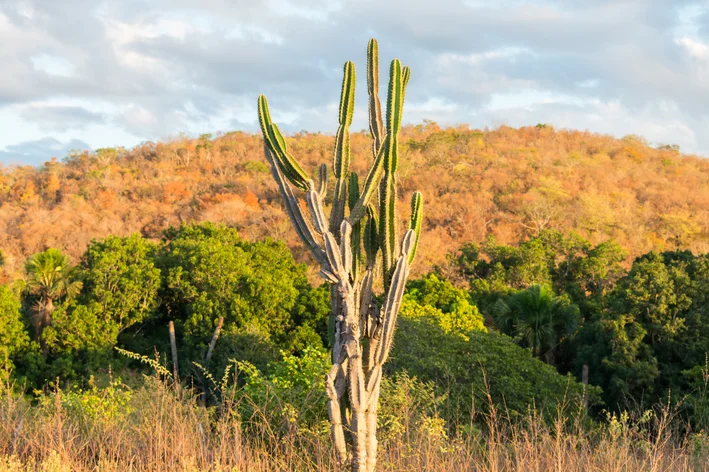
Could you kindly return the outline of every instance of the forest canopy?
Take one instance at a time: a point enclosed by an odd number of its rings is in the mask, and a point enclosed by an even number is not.
[[[464,126],[443,129],[431,121],[420,125],[403,127],[401,137],[400,196],[419,188],[428,200],[416,275],[423,275],[466,242],[480,243],[492,236],[502,244],[516,244],[547,229],[578,234],[595,244],[612,239],[626,251],[625,265],[646,252],[682,249],[705,253],[709,248],[709,161],[681,154],[674,146],[651,146],[640,137],[630,136],[620,139],[580,131],[556,130],[549,126],[479,130]],[[151,240],[161,239],[163,230],[187,222],[213,221],[237,228],[242,236],[253,242],[268,236],[286,242],[300,263],[308,259],[288,221],[264,160],[261,136],[235,131],[220,136],[204,135],[196,139],[180,138],[165,142],[145,143],[133,149],[107,148],[90,152],[76,151],[67,156],[47,156],[47,162],[39,167],[0,167],[0,248],[4,279],[21,277],[25,258],[52,246],[78,260],[93,239],[138,233]],[[289,147],[307,171],[314,175],[318,164],[332,152],[334,137],[303,132],[288,137]],[[371,163],[371,140],[364,132],[351,134],[352,168],[362,174]]]
[[[709,337],[709,258],[707,250],[709,163],[668,148],[652,148],[638,138],[621,139],[542,127],[480,131],[462,127],[443,130],[429,123],[403,129],[402,194],[418,186],[429,196],[420,253],[403,301],[388,374],[433,394],[436,411],[454,423],[486,399],[506,404],[510,414],[523,415],[530,404],[547,412],[566,401],[583,402],[594,415],[640,405],[645,408],[660,402],[676,402],[689,422],[706,428]],[[269,399],[274,389],[300,402],[321,380],[328,348],[329,289],[305,263],[310,259],[297,242],[261,158],[262,146],[258,137],[244,133],[231,134],[144,144],[132,150],[102,150],[71,155],[36,168],[15,166],[0,172],[0,342],[6,375],[28,392],[55,382],[80,385],[112,372],[137,372],[144,368],[136,359],[156,356],[163,365],[171,364],[168,323],[174,322],[181,376],[208,392],[211,401],[223,394],[210,379],[238,371],[246,390]],[[297,134],[288,140],[306,166],[330,152],[332,138],[317,134]],[[369,150],[366,133],[352,135],[353,167],[364,168]],[[222,329],[211,355],[207,356],[216,328]],[[589,371],[589,387],[581,385],[583,368]],[[315,422],[322,411],[307,412]]]

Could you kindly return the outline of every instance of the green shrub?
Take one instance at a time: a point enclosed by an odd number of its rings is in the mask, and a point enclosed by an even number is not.
[[[18,357],[26,352],[30,347],[30,340],[26,325],[23,320],[21,312],[21,303],[19,298],[8,286],[0,285],[0,365],[5,364],[6,369],[0,369],[0,381],[4,381],[4,373],[15,367],[14,361],[17,361]]]
[[[82,425],[88,427],[95,426],[96,424],[107,425],[117,422],[127,417],[134,410],[131,404],[132,392],[119,378],[111,379],[107,386],[99,388],[94,381],[94,377],[89,377],[89,387],[85,389],[75,387],[65,391],[58,389],[46,394],[40,394],[37,399],[40,408],[44,414],[53,415],[57,413],[57,408],[61,408]]]
[[[246,161],[243,165],[243,169],[248,172],[255,173],[268,173],[269,171],[268,167],[261,161]]]
[[[533,407],[547,414],[551,414],[559,404],[577,405],[583,394],[583,387],[570,376],[562,376],[552,367],[532,357],[531,352],[516,345],[511,338],[501,334],[472,331],[465,337],[447,333],[436,320],[426,316],[409,316],[402,311],[388,370],[392,372],[406,370],[409,374],[423,380],[437,383],[439,393],[448,396],[442,407],[443,417],[450,421],[468,423],[474,408],[484,412],[488,403],[487,393],[498,408],[503,408],[515,417]],[[591,403],[597,401],[600,389],[593,387],[589,389]]]
[[[484,320],[477,308],[471,301],[470,296],[466,291],[454,287],[449,281],[439,279],[436,275],[430,274],[421,279],[410,281],[407,286],[408,290],[403,300],[401,310],[401,316],[411,318],[423,317],[432,321],[440,327],[444,332],[457,334],[467,339],[466,335],[471,331],[487,331],[484,325]]]
[[[83,287],[80,299],[84,305],[98,304],[103,317],[106,321],[116,325],[118,332],[146,319],[158,307],[158,292],[160,285],[160,270],[155,266],[154,261],[157,246],[136,234],[126,237],[110,236],[102,240],[93,240],[83,256],[80,265],[80,274],[83,281]]]

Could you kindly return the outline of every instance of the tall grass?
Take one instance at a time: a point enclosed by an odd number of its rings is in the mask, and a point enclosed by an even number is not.
[[[141,387],[130,390],[117,381],[104,388],[92,387],[81,392],[55,389],[31,399],[13,392],[8,384],[0,389],[0,471],[39,471],[51,472],[80,471],[334,471],[334,460],[325,423],[300,420],[297,411],[307,405],[297,405],[291,412],[286,401],[272,396],[267,405],[235,390],[216,405],[205,410],[190,390],[150,376]],[[556,420],[550,423],[532,409],[526,417],[511,420],[503,409],[491,404],[468,424],[448,425],[435,415],[422,416],[413,391],[404,384],[397,392],[397,402],[382,419],[397,417],[396,425],[383,424],[379,470],[402,471],[709,471],[709,437],[703,433],[690,434],[668,405],[639,415],[608,415],[605,421],[591,423],[581,412],[571,413],[560,405]],[[247,420],[242,411],[250,411]]]

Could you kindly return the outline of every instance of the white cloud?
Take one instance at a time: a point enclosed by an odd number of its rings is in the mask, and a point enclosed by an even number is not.
[[[69,77],[74,76],[76,72],[74,65],[70,61],[63,57],[46,54],[40,54],[31,58],[35,70],[44,72],[50,75]]]
[[[560,2],[553,0],[502,0],[494,2],[438,0],[434,7],[426,0],[297,0],[127,0],[112,2],[105,0],[5,0],[0,2],[0,62],[4,65],[0,81],[0,150],[18,152],[20,142],[37,150],[36,142],[50,135],[62,143],[77,139],[96,147],[119,144],[130,145],[184,132],[192,134],[234,128],[256,130],[255,99],[260,92],[269,95],[274,118],[287,130],[335,131],[342,62],[354,58],[358,68],[355,129],[366,128],[366,85],[364,79],[364,47],[369,36],[379,37],[383,75],[394,53],[413,69],[405,117],[414,123],[429,118],[444,124],[465,123],[478,127],[507,123],[517,126],[548,122],[566,127],[618,134],[641,134],[653,142],[679,143],[685,150],[709,153],[709,138],[704,138],[709,119],[709,45],[705,25],[709,11],[700,1],[589,0],[584,2]]]
[[[684,47],[690,56],[701,61],[709,61],[709,43],[698,41],[693,39],[689,37],[684,37],[676,39],[676,43]]]

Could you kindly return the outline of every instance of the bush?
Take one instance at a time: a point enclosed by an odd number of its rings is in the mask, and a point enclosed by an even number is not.
[[[160,270],[155,266],[154,261],[157,246],[135,234],[128,237],[110,236],[102,240],[94,240],[83,255],[80,267],[80,273],[83,280],[83,287],[80,299],[82,304],[89,305],[97,303],[104,319],[116,325],[116,330],[121,331],[145,319],[158,307],[158,292],[160,285]]]
[[[444,332],[457,334],[467,339],[466,334],[472,331],[486,331],[483,318],[478,309],[471,301],[468,292],[453,286],[449,281],[439,279],[436,275],[430,274],[422,279],[410,281],[408,285],[408,291],[405,295],[400,312],[401,316],[411,318],[424,317],[438,325]]]
[[[30,348],[30,339],[20,310],[21,306],[19,297],[7,286],[0,285],[0,365],[5,363],[7,369],[0,370],[0,381],[7,380],[3,378],[5,371],[14,368],[14,362],[24,353]]]
[[[252,361],[262,368],[267,361],[276,359],[263,354],[277,352],[278,348],[301,349],[311,342],[315,347],[322,346],[329,301],[325,288],[314,289],[308,284],[305,265],[295,263],[289,250],[283,243],[270,240],[251,242],[241,239],[235,229],[209,223],[195,225],[185,225],[165,231],[166,243],[159,258],[164,280],[163,294],[165,312],[176,321],[177,328],[187,346],[190,359],[202,359],[219,318],[224,317],[224,324],[213,362],[222,371],[230,358]]]
[[[552,367],[532,357],[531,352],[516,345],[511,338],[501,334],[470,331],[466,337],[447,333],[436,320],[425,316],[412,317],[402,310],[390,360],[386,368],[391,373],[404,370],[424,381],[436,382],[440,393],[448,396],[442,407],[444,419],[454,422],[468,423],[475,407],[484,411],[488,403],[487,392],[497,406],[503,405],[513,417],[522,414],[532,407],[549,414],[556,410],[557,406],[564,403],[574,405],[583,398],[583,387],[570,376],[562,376]],[[589,390],[591,404],[597,401],[600,390],[593,386]]]

